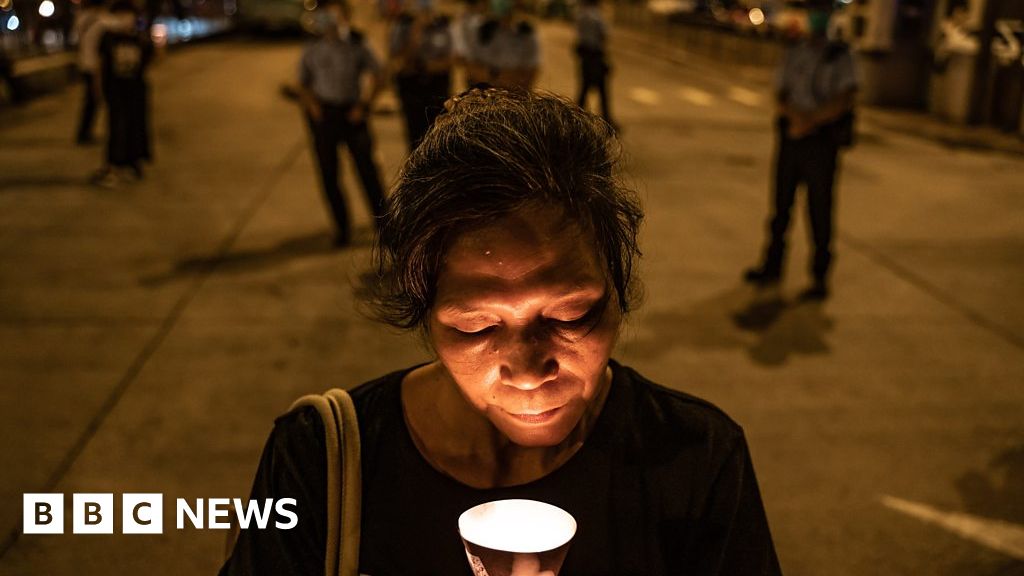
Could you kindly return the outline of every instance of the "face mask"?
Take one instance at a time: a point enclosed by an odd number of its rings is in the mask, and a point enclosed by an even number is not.
[[[825,11],[815,10],[808,12],[808,29],[812,35],[823,35],[828,31],[829,13]]]

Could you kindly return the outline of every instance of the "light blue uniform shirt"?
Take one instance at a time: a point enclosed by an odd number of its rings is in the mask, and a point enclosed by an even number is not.
[[[783,62],[776,75],[776,85],[777,93],[782,95],[785,102],[797,110],[806,113],[811,112],[842,94],[857,88],[859,84],[854,60],[849,48],[824,43],[818,44],[809,41],[805,41],[787,50]],[[835,51],[830,59],[829,50]]]
[[[299,74],[301,84],[310,89],[315,96],[324,103],[338,105],[346,105],[358,102],[361,96],[360,77],[366,71],[378,72],[380,68],[379,61],[364,39],[356,40],[350,32],[339,38],[326,36],[306,45],[301,58]]]
[[[577,33],[578,45],[583,48],[596,51],[601,51],[605,48],[606,34],[606,24],[598,7],[586,7],[581,9],[577,22]]]
[[[533,69],[538,68],[540,64],[540,48],[536,30],[529,26],[518,24],[511,27],[501,26],[497,27],[489,43],[479,45],[479,62],[495,70],[510,70]]]

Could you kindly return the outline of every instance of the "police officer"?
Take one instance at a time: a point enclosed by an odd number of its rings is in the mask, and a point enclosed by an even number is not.
[[[519,9],[518,0],[490,0],[491,17],[482,24],[478,32],[479,39],[476,63],[468,68],[470,84],[486,83],[498,87],[506,87],[531,88],[537,77],[540,63],[540,48],[537,33],[533,25],[518,15]]]
[[[338,145],[343,143],[348,147],[373,214],[378,218],[384,214],[385,201],[377,167],[373,159],[373,146],[368,124],[369,112],[383,80],[379,62],[362,34],[350,26],[350,8],[337,0],[327,0],[324,10],[327,16],[323,35],[305,47],[301,57],[297,95],[305,110],[312,137],[324,192],[336,225],[336,245],[343,246],[351,241],[351,232],[346,202],[340,183]],[[360,86],[365,77],[372,86],[365,95]]]
[[[600,98],[601,113],[606,122],[612,124],[607,86],[607,79],[610,69],[607,59],[606,45],[607,41],[607,25],[601,12],[598,0],[582,0],[581,7],[577,21],[577,37],[576,52],[579,59],[581,85],[578,100],[579,107],[586,108],[587,94],[592,90],[596,89]]]
[[[467,69],[474,66],[479,54],[478,44],[479,40],[479,30],[486,18],[486,5],[484,0],[464,0],[465,5],[463,10],[456,18],[452,26],[453,51],[456,64]]]
[[[833,187],[838,164],[839,148],[852,144],[852,127],[854,100],[858,84],[853,58],[846,44],[828,41],[827,32],[832,6],[828,0],[811,0],[807,3],[808,37],[787,51],[777,77],[778,140],[775,167],[774,210],[769,223],[769,240],[762,263],[745,271],[746,282],[761,286],[775,284],[780,280],[785,253],[786,235],[797,188],[802,183],[806,185],[814,250],[811,268],[814,283],[800,294],[802,299],[823,300],[829,296],[828,274],[832,260],[833,212]]]
[[[433,14],[431,0],[421,0],[418,11],[414,13],[409,11],[403,12],[393,24],[390,39],[390,58],[392,68],[396,71],[395,83],[405,119],[407,138],[410,152],[415,148],[443,109],[443,104],[450,94],[452,68],[454,59],[452,30],[448,16]]]

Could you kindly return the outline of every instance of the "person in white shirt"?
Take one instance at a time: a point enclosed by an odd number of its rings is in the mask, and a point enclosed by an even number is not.
[[[76,14],[73,26],[74,35],[77,39],[78,53],[78,65],[83,87],[83,100],[76,138],[78,144],[88,144],[94,141],[93,131],[97,109],[101,101],[99,43],[107,27],[108,12],[103,0],[83,0],[81,10]]]

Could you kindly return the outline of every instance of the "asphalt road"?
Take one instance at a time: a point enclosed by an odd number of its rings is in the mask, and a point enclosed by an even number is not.
[[[614,53],[614,112],[622,125],[629,176],[644,199],[648,217],[643,239],[646,304],[629,321],[617,357],[655,380],[714,401],[746,427],[784,573],[792,575],[1024,575],[1024,202],[1022,157],[956,149],[863,123],[860,144],[842,159],[834,297],[823,305],[798,304],[793,297],[806,281],[806,230],[798,217],[787,281],[778,292],[757,293],[739,283],[740,271],[759,255],[767,207],[772,138],[766,85],[728,68],[673,63],[638,42],[620,42]],[[0,532],[0,574],[210,574],[219,566],[223,533],[169,527],[162,536],[18,535],[23,492],[99,493],[162,492],[167,499],[245,495],[271,421],[299,394],[353,384],[428,357],[417,339],[390,333],[360,316],[352,293],[368,261],[367,231],[356,249],[333,250],[299,112],[276,89],[293,75],[299,46],[288,42],[220,41],[176,51],[152,70],[156,161],[143,182],[112,190],[84,184],[101,151],[71,145],[78,93],[67,91],[0,114]],[[575,83],[568,28],[545,25],[543,88],[572,95]],[[383,172],[394,176],[405,151],[396,114],[373,119]],[[351,194],[360,222],[368,222],[359,194]]]

